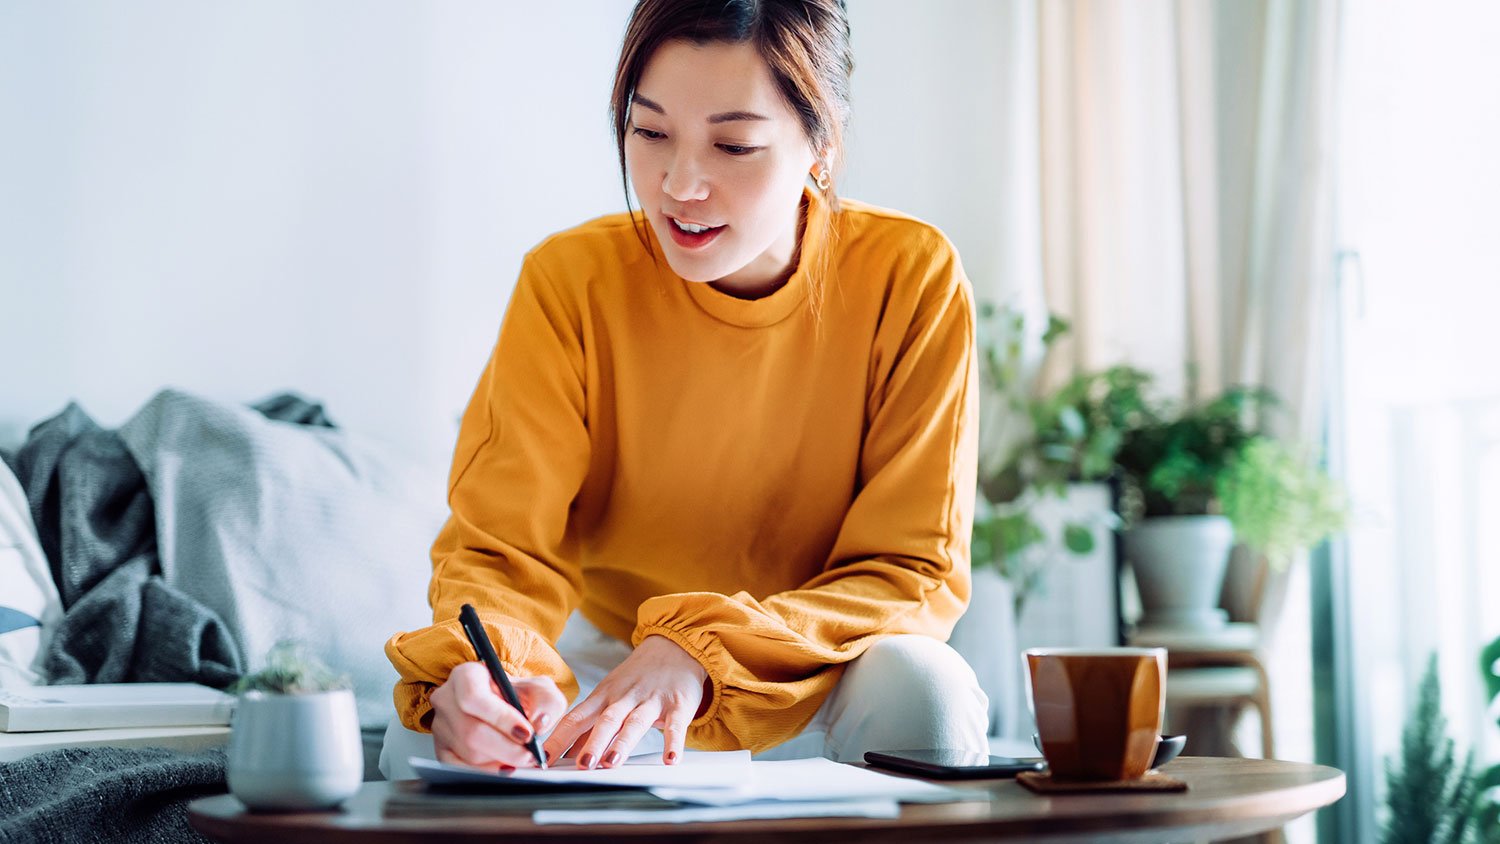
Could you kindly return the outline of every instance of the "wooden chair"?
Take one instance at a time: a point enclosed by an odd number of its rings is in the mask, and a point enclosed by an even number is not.
[[[1215,722],[1208,718],[1191,719],[1199,734],[1189,731],[1189,755],[1244,755],[1232,742],[1232,733],[1246,707],[1255,709],[1260,723],[1260,753],[1263,758],[1274,758],[1274,726],[1268,674],[1263,661],[1263,643],[1279,617],[1286,584],[1285,574],[1274,570],[1260,557],[1237,549],[1231,560],[1221,600],[1231,622],[1219,631],[1138,631],[1127,638],[1131,645],[1167,647],[1168,655],[1167,701],[1169,710],[1220,710],[1228,716],[1220,719],[1222,735],[1207,734]]]
[[[1185,752],[1191,755],[1245,755],[1232,739],[1245,708],[1255,708],[1260,726],[1260,755],[1266,759],[1274,759],[1274,726],[1268,673],[1263,660],[1263,646],[1279,617],[1286,586],[1285,573],[1273,570],[1261,557],[1237,548],[1232,557],[1220,603],[1231,619],[1223,630],[1207,632],[1140,631],[1126,638],[1131,645],[1167,647],[1168,651],[1167,705],[1169,716],[1165,732],[1187,732],[1188,742]],[[1260,835],[1257,840],[1273,844],[1283,840],[1280,831]]]

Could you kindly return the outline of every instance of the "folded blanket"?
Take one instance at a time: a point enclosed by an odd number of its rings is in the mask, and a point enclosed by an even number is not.
[[[350,677],[363,726],[385,726],[393,716],[392,692],[397,676],[382,647],[393,631],[416,629],[432,621],[426,598],[431,570],[429,548],[445,517],[443,466],[414,462],[388,445],[353,432],[266,418],[266,410],[292,410],[263,403],[254,410],[171,389],[161,391],[118,429],[121,438],[146,477],[155,506],[160,565],[166,584],[212,610],[231,630],[249,669],[254,669],[279,639],[298,639],[335,670]],[[297,419],[317,419],[317,414],[296,413]]]
[[[244,673],[242,649],[223,619],[201,601],[169,584],[162,576],[157,542],[155,509],[146,478],[118,432],[101,428],[74,402],[60,413],[34,426],[19,452],[5,457],[25,489],[40,543],[47,556],[66,613],[51,637],[44,661],[48,682],[56,684],[124,682],[196,682],[223,688]],[[253,407],[267,418],[323,428],[334,427],[321,405],[291,394],[280,394]]]
[[[156,748],[69,748],[39,754],[0,765],[0,842],[199,842],[208,840],[189,827],[185,808],[192,799],[226,791],[225,754],[217,748],[190,754]]]
[[[230,631],[210,609],[167,584],[160,576],[153,505],[144,476],[117,433],[101,428],[75,403],[35,427],[16,457],[17,475],[26,491],[41,546],[48,557],[65,612],[46,649],[45,668],[50,683],[181,681],[224,687],[243,673],[241,658]],[[139,640],[153,643],[151,648],[137,648]]]

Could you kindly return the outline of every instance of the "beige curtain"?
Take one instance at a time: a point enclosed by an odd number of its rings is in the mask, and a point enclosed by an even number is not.
[[[1330,167],[1336,0],[1040,0],[1038,12],[1042,237],[1045,298],[1050,309],[1073,320],[1073,338],[1058,348],[1042,377],[1052,385],[1076,371],[1129,362],[1156,373],[1163,390],[1184,398],[1207,397],[1234,383],[1268,385],[1288,402],[1282,432],[1311,441],[1319,431],[1324,305],[1331,300]]]

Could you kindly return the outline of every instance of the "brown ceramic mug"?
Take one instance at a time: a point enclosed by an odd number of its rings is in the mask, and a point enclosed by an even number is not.
[[[1162,648],[1120,648],[1089,649],[1075,648],[1035,648],[1025,651],[1031,697],[1041,747],[1052,777],[1059,780],[1092,781],[1132,780],[1141,776],[1150,768],[1159,738],[1165,701],[1166,650]]]

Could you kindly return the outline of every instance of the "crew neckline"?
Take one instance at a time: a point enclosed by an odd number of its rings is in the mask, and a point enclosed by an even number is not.
[[[808,277],[824,246],[824,232],[827,209],[825,201],[818,192],[804,186],[803,195],[806,206],[806,219],[804,223],[797,266],[785,284],[769,295],[753,300],[741,299],[716,289],[709,283],[688,281],[677,275],[663,257],[658,263],[667,279],[684,288],[696,305],[708,315],[728,324],[748,328],[762,328],[781,322],[801,307],[808,297],[810,286]],[[655,248],[662,249],[654,230],[647,226]]]

